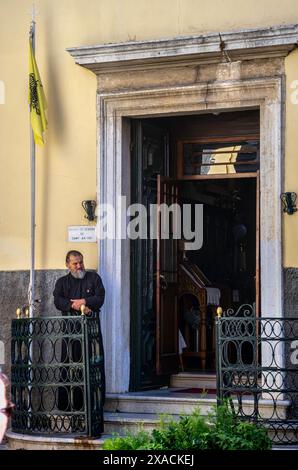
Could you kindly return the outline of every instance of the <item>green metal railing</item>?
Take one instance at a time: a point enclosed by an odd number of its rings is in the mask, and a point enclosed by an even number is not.
[[[12,321],[11,356],[11,384],[12,400],[15,406],[12,416],[12,430],[17,433],[32,434],[68,435],[73,434],[94,437],[99,436],[103,431],[104,360],[99,321],[98,315],[93,315],[43,317],[37,318],[19,318]]]
[[[274,443],[281,444],[298,444],[298,318],[256,317],[251,305],[242,305],[237,312],[230,310],[222,313],[219,308],[216,323],[216,338],[217,390],[218,404],[226,399],[230,400],[237,416],[266,426]]]

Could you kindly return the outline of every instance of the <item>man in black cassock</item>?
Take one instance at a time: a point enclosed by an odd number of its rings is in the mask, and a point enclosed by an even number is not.
[[[54,303],[57,309],[61,311],[63,316],[76,316],[81,314],[81,305],[85,306],[84,314],[89,315],[95,315],[98,320],[99,330],[99,343],[101,356],[103,359],[103,346],[100,326],[99,311],[104,302],[105,294],[105,290],[100,276],[96,272],[85,271],[83,256],[80,252],[71,249],[66,256],[66,265],[69,270],[68,274],[58,279],[53,293],[54,297]],[[65,364],[70,362],[69,354],[74,362],[78,362],[82,361],[82,346],[79,340],[73,341],[70,346],[68,339],[62,342],[61,362]],[[70,411],[69,392],[66,387],[60,387],[58,393],[58,409],[66,411]],[[72,400],[72,408],[76,410],[81,410],[83,405],[82,401],[83,397],[82,393],[74,393]],[[101,399],[103,407],[105,397],[105,383],[104,362],[103,360],[101,371]],[[66,368],[61,373],[62,377],[62,381],[68,381]]]
[[[99,312],[100,309],[104,302],[105,290],[100,276],[94,272],[87,272],[84,266],[83,255],[79,252],[75,250],[70,250],[66,256],[66,265],[69,270],[68,274],[58,279],[55,286],[54,293],[54,302],[57,309],[61,311],[65,315],[75,315],[80,314],[80,309],[82,305],[86,305],[85,312],[87,315],[90,311]]]

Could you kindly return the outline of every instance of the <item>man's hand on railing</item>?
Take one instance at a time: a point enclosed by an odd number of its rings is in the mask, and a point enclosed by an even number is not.
[[[84,299],[70,299],[71,303],[72,301],[71,307],[72,309],[77,310],[79,311],[82,305],[86,305],[86,300]]]

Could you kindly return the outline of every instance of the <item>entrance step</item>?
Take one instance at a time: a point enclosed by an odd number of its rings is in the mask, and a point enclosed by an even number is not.
[[[121,435],[124,435],[128,433],[135,433],[141,430],[147,431],[151,431],[159,426],[160,422],[160,415],[151,413],[136,413],[114,412],[104,412],[104,428],[106,433],[110,434],[117,433]],[[179,420],[180,416],[178,415],[172,415],[170,416],[163,417],[166,422],[170,418],[175,420]]]
[[[190,414],[199,407],[202,415],[206,415],[216,403],[216,399],[214,395],[208,395],[193,393],[185,393],[181,392],[181,389],[163,389],[146,392],[139,392],[123,394],[107,394],[105,405],[105,412],[136,413],[156,414],[163,413],[171,415]]]
[[[162,389],[146,392],[141,392],[122,394],[107,394],[104,415],[104,426],[105,432],[100,438],[96,439],[80,436],[51,436],[47,435],[39,436],[18,434],[8,430],[6,435],[9,449],[25,449],[66,450],[70,449],[77,450],[81,449],[98,450],[102,449],[104,441],[115,433],[123,435],[128,432],[134,433],[142,429],[149,431],[159,426],[160,420],[159,414],[170,415],[163,417],[165,421],[170,418],[178,420],[181,414],[189,414],[199,408],[202,415],[206,415],[216,403],[216,398],[214,394],[203,396],[199,394],[181,392],[181,389]],[[289,402],[285,400],[278,400],[273,407],[272,399],[261,399],[259,403],[259,413],[264,418],[273,418],[286,419],[286,412]],[[243,399],[244,412],[248,415],[252,414],[255,402],[251,399]],[[289,442],[296,439],[297,429],[285,431],[281,426],[278,434],[289,436]]]
[[[145,413],[138,413],[104,412],[104,419],[105,435],[104,436],[110,437],[109,435],[115,436],[113,434],[125,435],[129,433],[134,434],[142,430],[148,432],[159,427],[161,422],[159,414]],[[275,438],[276,442],[283,442],[286,440],[288,443],[297,441],[297,437],[298,425],[287,425],[286,423],[280,424],[276,423],[274,430],[269,430],[269,435],[272,439]],[[163,417],[163,421],[166,422],[170,420],[179,420],[181,415],[167,415]],[[269,428],[269,425],[265,423],[265,427]],[[251,411],[251,409],[247,411]]]
[[[181,373],[171,375],[170,387],[189,388],[198,388],[204,390],[216,390],[216,375],[211,373],[205,373],[183,372],[179,372]]]
[[[116,413],[158,414],[162,413],[172,415],[190,414],[194,411],[199,409],[201,415],[206,415],[213,409],[216,404],[216,395],[213,393],[185,393],[183,389],[171,388],[163,389],[144,392],[138,392],[119,394],[107,394],[105,406],[105,412]],[[259,412],[261,417],[268,419],[274,419],[277,417],[280,419],[286,419],[286,410],[290,403],[286,400],[276,400],[268,399],[264,398],[259,400]],[[248,416],[253,414],[254,408],[254,403],[253,396],[242,398],[242,404],[244,412]],[[237,401],[233,398],[233,400],[237,409]]]

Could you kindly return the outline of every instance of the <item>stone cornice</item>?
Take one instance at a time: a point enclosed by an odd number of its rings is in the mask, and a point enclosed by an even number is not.
[[[298,45],[298,24],[295,25],[285,25],[264,28],[218,33],[208,33],[203,35],[144,41],[130,42],[68,48],[67,50],[78,64],[92,70],[96,73],[105,73],[109,71],[144,69],[152,67],[174,66],[207,63],[214,63],[222,61],[231,61],[273,57],[284,57]]]

